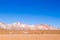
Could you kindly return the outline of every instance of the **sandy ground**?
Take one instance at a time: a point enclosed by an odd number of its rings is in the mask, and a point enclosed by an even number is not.
[[[60,40],[60,34],[0,34],[0,40]]]

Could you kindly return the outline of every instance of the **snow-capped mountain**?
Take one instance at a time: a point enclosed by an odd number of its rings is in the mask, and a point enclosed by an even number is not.
[[[1,29],[14,30],[57,30],[57,28],[55,28],[49,25],[45,24],[33,25],[21,24],[23,23],[18,22],[10,24],[7,24],[0,22],[0,27]]]

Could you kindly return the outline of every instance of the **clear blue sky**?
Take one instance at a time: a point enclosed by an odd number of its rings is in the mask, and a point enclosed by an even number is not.
[[[7,23],[20,22],[28,24],[50,24],[51,25],[60,27],[60,1],[58,0],[0,0],[0,21],[3,22]]]

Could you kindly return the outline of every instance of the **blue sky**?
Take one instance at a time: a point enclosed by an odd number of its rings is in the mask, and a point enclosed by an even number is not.
[[[50,24],[51,25],[60,27],[60,1],[58,0],[0,0],[0,21],[3,22],[7,23],[20,22],[28,24]]]

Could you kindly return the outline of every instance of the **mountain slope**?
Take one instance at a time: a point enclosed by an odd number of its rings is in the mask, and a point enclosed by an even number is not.
[[[7,24],[0,22],[0,27],[1,29],[14,30],[57,30],[57,28],[55,28],[52,26],[45,24],[32,25],[23,24],[19,22],[10,24]]]

